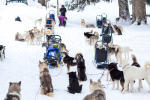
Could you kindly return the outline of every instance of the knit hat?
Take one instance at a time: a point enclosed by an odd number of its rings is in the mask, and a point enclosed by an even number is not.
[[[64,5],[62,5],[62,8],[64,8]]]

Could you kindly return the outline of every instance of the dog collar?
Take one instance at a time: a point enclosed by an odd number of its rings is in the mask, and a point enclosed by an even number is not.
[[[19,98],[19,100],[20,100],[21,95],[19,93],[15,92],[8,93],[9,96],[15,96]]]

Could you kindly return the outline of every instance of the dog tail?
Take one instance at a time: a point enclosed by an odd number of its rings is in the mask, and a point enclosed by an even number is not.
[[[77,91],[77,93],[81,93],[82,89],[82,85],[79,86],[79,91]]]
[[[150,62],[146,62],[144,66],[146,68],[150,68]]]
[[[137,63],[137,59],[136,59],[135,55],[131,55],[132,57],[132,59],[133,63]]]

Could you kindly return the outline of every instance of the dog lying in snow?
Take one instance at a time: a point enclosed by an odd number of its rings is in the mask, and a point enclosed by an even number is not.
[[[93,24],[86,24],[86,28],[95,28],[95,25]]]
[[[17,32],[15,38],[16,41],[19,41],[24,42],[25,41],[25,37],[22,37],[24,36],[18,33],[20,32]]]
[[[98,41],[99,37],[99,36],[98,32],[95,31],[93,35],[93,30],[90,31],[92,32],[84,32],[84,36],[88,39],[90,45],[97,43],[95,42]]]

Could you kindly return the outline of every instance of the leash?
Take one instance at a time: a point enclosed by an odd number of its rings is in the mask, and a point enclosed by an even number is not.
[[[87,73],[87,75],[91,76],[103,74],[103,73],[91,74]]]
[[[57,76],[61,75],[62,69],[64,67],[62,67],[59,73],[55,75],[52,75],[52,77],[59,77]]]
[[[100,78],[99,77],[100,81],[104,75],[105,70],[104,70]]]
[[[40,92],[40,88],[39,88],[35,96],[34,100],[36,100],[39,93]],[[40,87],[41,87],[41,86],[40,85]]]

